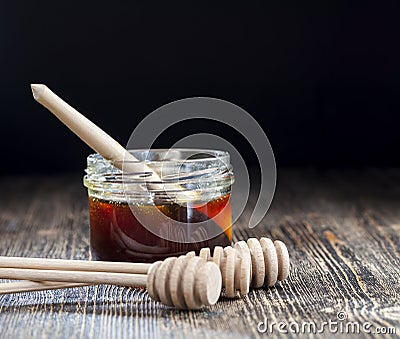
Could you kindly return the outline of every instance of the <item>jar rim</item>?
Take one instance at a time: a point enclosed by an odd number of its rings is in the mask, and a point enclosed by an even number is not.
[[[113,195],[129,194],[142,197],[147,194],[161,194],[166,190],[170,194],[178,193],[183,189],[189,191],[197,191],[203,195],[217,194],[230,191],[230,187],[234,181],[234,177],[229,155],[227,151],[194,148],[176,148],[171,149],[135,149],[127,150],[139,160],[133,163],[145,164],[158,173],[162,173],[161,181],[146,181],[146,172],[134,172],[125,174],[115,166],[115,162],[110,161],[98,154],[92,154],[88,156],[86,174],[84,178],[84,185],[93,193],[109,193]],[[150,188],[145,192],[142,184],[154,184],[155,189]],[[163,184],[161,193],[158,184]],[[176,191],[177,183],[181,189]]]
[[[138,161],[125,161],[129,163],[141,163],[145,162],[146,164],[153,163],[158,163],[162,162],[163,164],[170,163],[183,162],[187,162],[191,163],[193,162],[210,161],[216,158],[221,159],[226,159],[229,163],[230,159],[230,156],[228,152],[223,150],[206,149],[198,148],[141,148],[137,149],[128,149],[128,152],[133,155],[144,154],[148,154],[149,152],[156,153],[161,153],[165,152],[167,153],[172,152],[176,153],[177,152],[181,153],[209,155],[199,158],[192,158],[192,159],[185,157],[181,159],[175,159],[177,158],[166,160],[167,159],[157,160],[151,160],[147,158],[143,160],[139,158]],[[119,163],[124,162],[124,159],[119,161],[109,161],[112,163]]]

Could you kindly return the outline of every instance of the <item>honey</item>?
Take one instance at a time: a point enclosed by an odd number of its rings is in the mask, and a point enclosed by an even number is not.
[[[224,196],[200,206],[193,205],[189,206],[184,206],[174,203],[156,206],[138,206],[142,213],[146,213],[150,219],[154,219],[154,223],[158,223],[158,213],[154,210],[157,209],[170,218],[170,225],[160,224],[159,227],[175,230],[180,226],[174,226],[174,220],[184,223],[187,227],[180,227],[179,231],[183,233],[183,237],[192,242],[175,242],[160,237],[149,230],[138,221],[128,204],[102,200],[89,197],[90,215],[90,238],[92,257],[97,260],[145,262],[153,262],[157,260],[162,260],[170,256],[178,256],[191,251],[199,251],[202,247],[228,246],[232,243],[231,211],[229,203],[229,195]],[[202,226],[201,229],[212,234],[221,233],[217,236],[203,241],[196,241],[197,222],[205,222],[206,227]],[[222,233],[214,229],[222,229]]]

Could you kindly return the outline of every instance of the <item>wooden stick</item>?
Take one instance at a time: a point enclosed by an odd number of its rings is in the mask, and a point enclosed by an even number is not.
[[[17,282],[0,283],[0,294],[21,293],[38,291],[47,290],[68,288],[88,286],[92,284],[78,283],[67,283],[63,282],[43,281],[19,281]]]
[[[143,274],[147,274],[151,264],[139,263],[115,262],[96,261],[74,260],[53,259],[35,258],[13,257],[0,256],[0,268],[19,268],[43,270],[66,270],[81,271],[104,272],[124,273]],[[24,281],[20,282],[0,283],[0,294],[13,293],[19,293],[52,289],[70,288],[74,287],[87,286],[92,284],[80,283],[74,283],[47,281]]]
[[[37,258],[14,257],[0,256],[0,267],[5,268],[19,268],[45,270],[60,270],[81,271],[106,272],[140,274],[147,274],[151,264],[141,263],[117,262],[98,261],[76,260],[53,259]]]
[[[7,279],[29,280],[38,281],[44,281],[42,280],[60,282],[82,283],[97,284],[111,284],[125,286],[145,286],[147,278],[145,274],[115,273],[104,272],[98,273],[100,272],[76,271],[32,269],[8,268],[0,268],[0,277]]]
[[[160,177],[150,168],[144,164],[138,164],[139,160],[130,153],[115,140],[100,128],[64,101],[50,90],[46,85],[40,84],[31,84],[31,87],[34,99],[48,109],[74,133],[89,146],[104,157],[106,159],[114,161],[114,165],[120,169],[129,172],[147,172],[152,174],[145,180],[152,181],[161,181]]]

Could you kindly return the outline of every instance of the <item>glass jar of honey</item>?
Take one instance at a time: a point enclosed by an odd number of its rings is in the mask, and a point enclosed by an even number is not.
[[[232,211],[230,203],[231,186],[234,180],[229,154],[223,151],[188,149],[153,149],[149,150],[128,150],[137,160],[138,164],[157,173],[158,182],[149,182],[145,179],[150,175],[146,171],[128,172],[118,169],[123,167],[105,159],[98,154],[88,155],[84,185],[88,188],[90,223],[90,241],[92,257],[97,260],[143,262],[153,262],[171,256],[178,256],[191,251],[198,251],[204,247],[226,246],[232,243]]]

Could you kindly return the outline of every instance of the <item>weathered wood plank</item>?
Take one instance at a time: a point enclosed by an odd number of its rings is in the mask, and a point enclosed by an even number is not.
[[[246,226],[249,209],[235,227],[234,240],[245,239],[250,236],[269,236],[274,239],[281,239],[287,244],[292,260],[290,278],[272,288],[253,290],[247,297],[230,300],[223,297],[216,306],[197,312],[186,312],[169,309],[150,300],[145,290],[110,286],[99,286],[0,296],[0,334],[5,338],[28,337],[74,338],[91,337],[125,338],[130,337],[225,337],[279,337],[277,328],[273,333],[259,333],[256,325],[265,319],[269,322],[314,322],[319,326],[325,321],[337,321],[337,312],[346,311],[348,321],[372,324],[371,330],[377,327],[395,327],[400,334],[400,170],[337,171],[285,170],[280,172],[277,193],[270,211],[262,225],[250,230]],[[60,175],[51,177],[34,176],[0,178],[0,255],[34,256],[82,259],[90,258],[86,193],[79,175]],[[318,337],[327,337],[330,333],[326,327],[324,333],[312,335]]]

